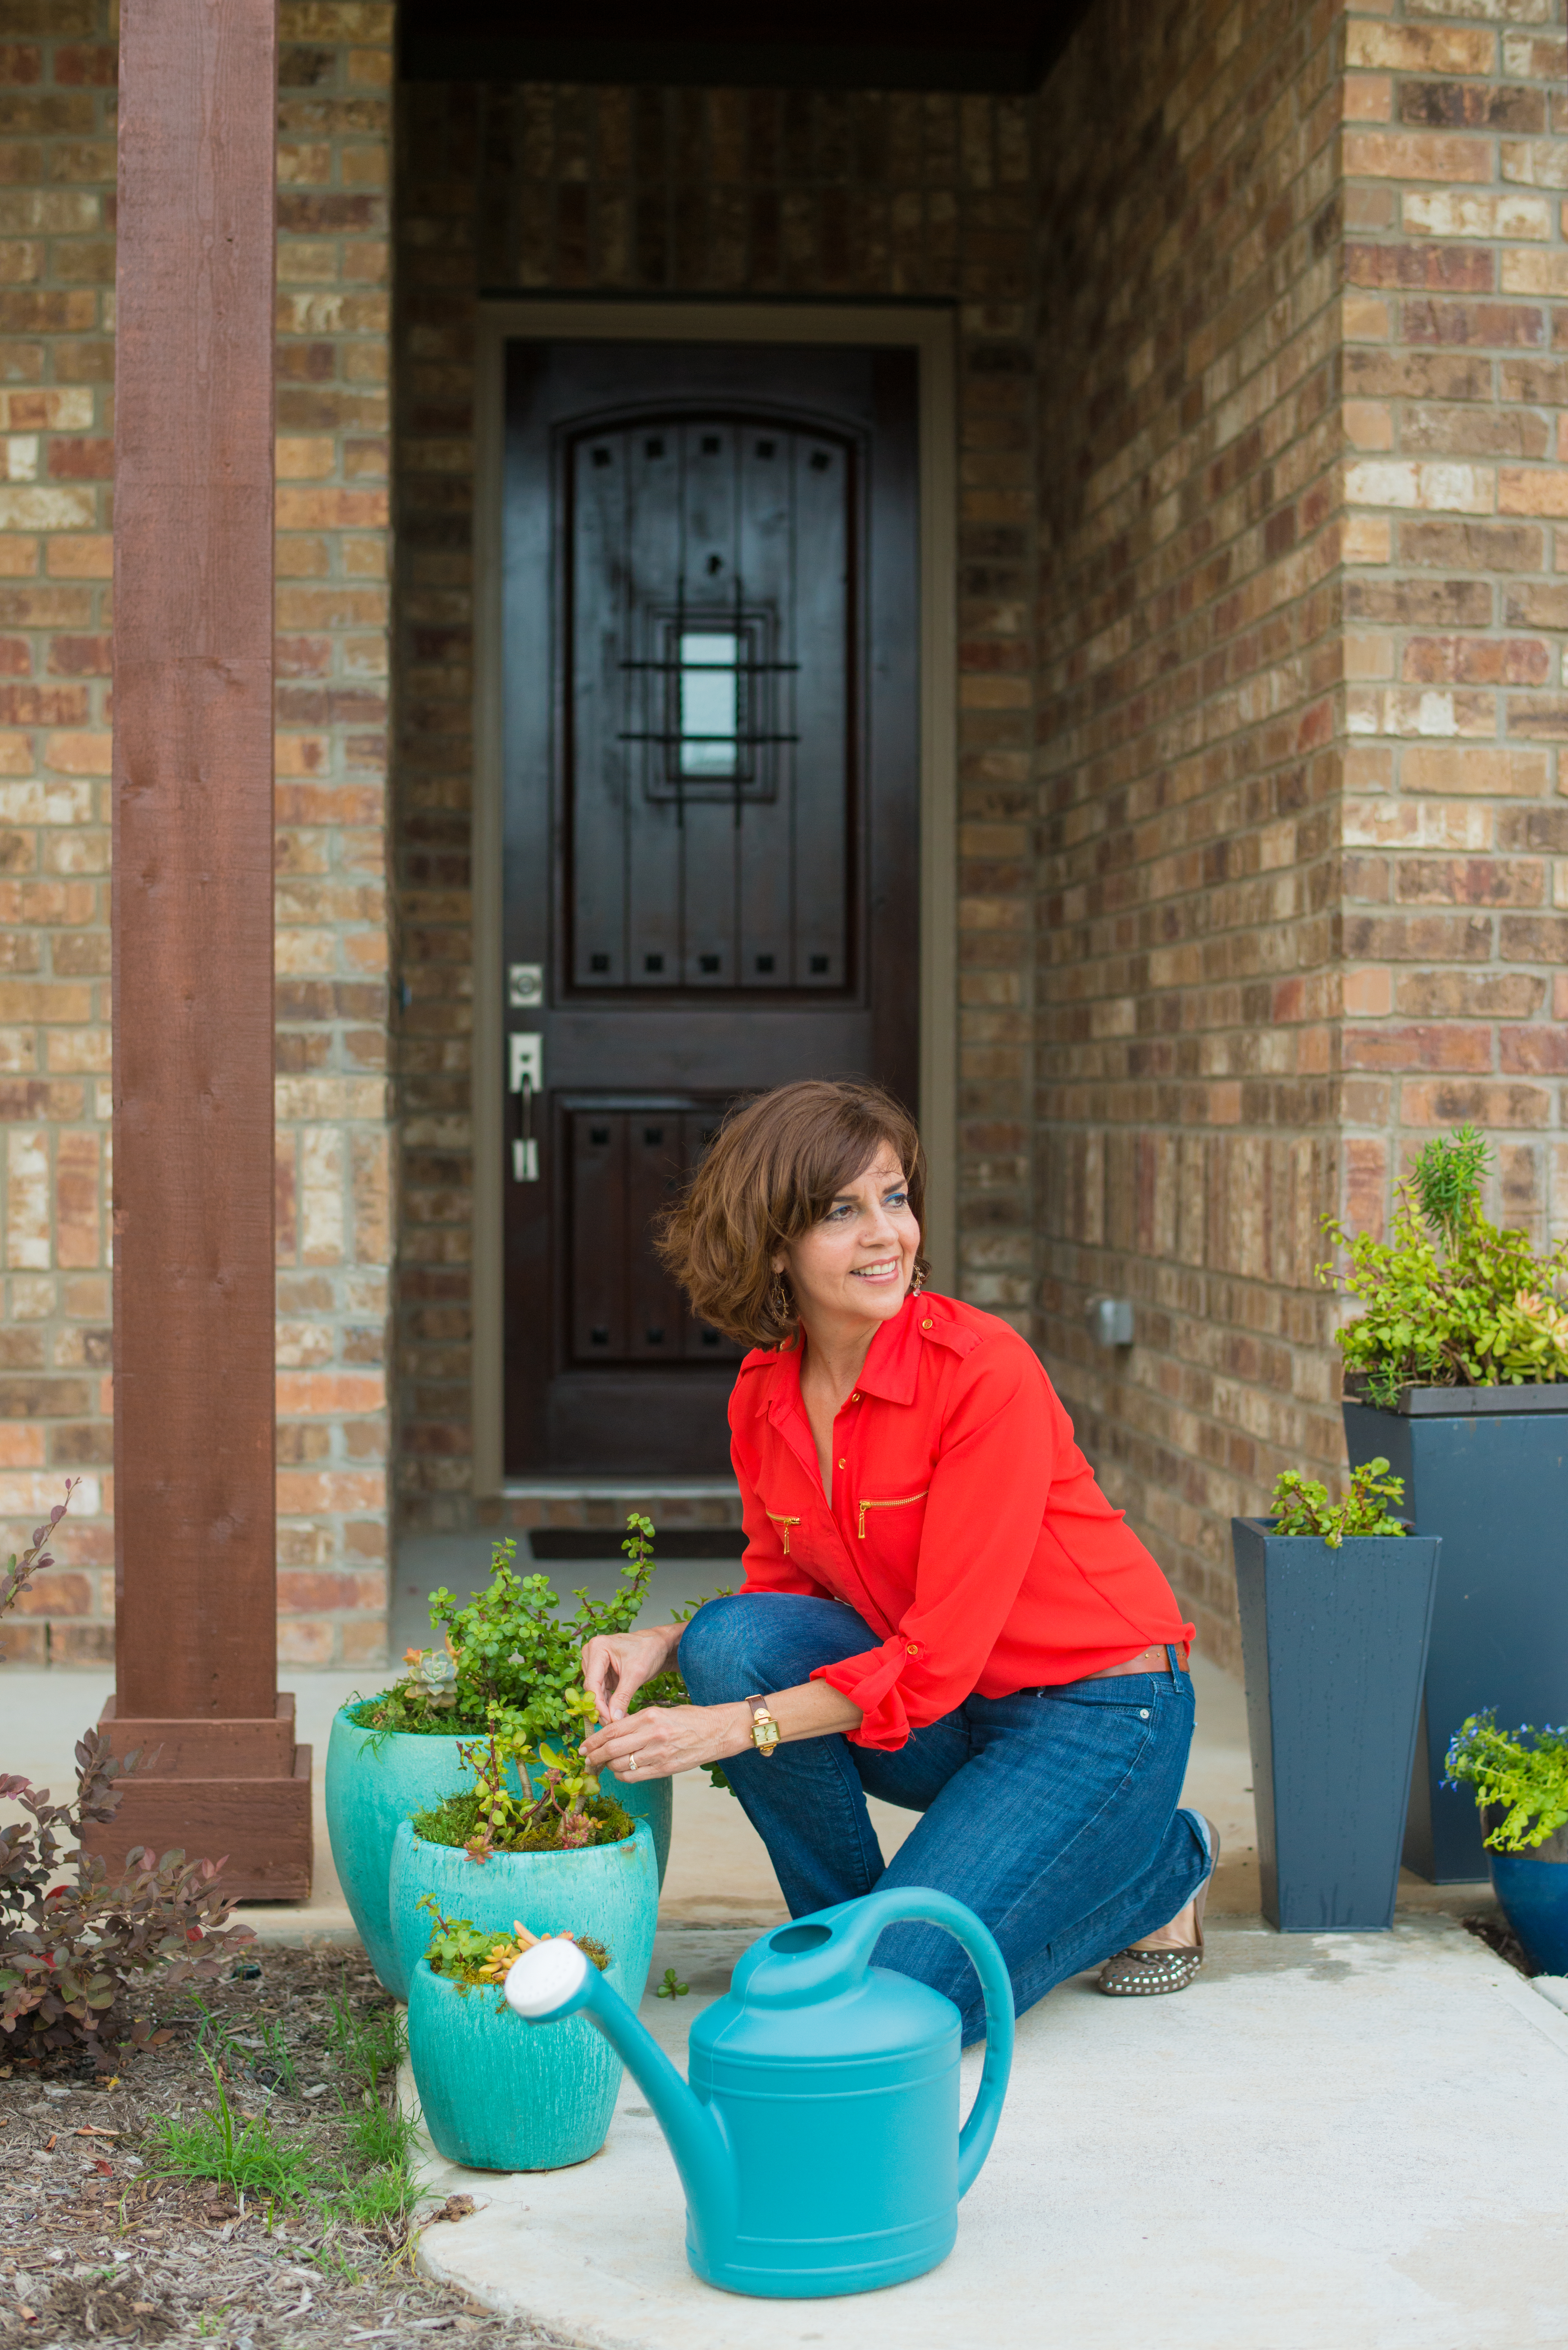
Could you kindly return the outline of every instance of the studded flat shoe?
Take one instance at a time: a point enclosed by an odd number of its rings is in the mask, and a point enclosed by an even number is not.
[[[1210,1834],[1210,1870],[1193,1898],[1195,1944],[1150,1949],[1130,1947],[1114,1954],[1102,1965],[1097,1988],[1106,1995],[1119,1997],[1161,1995],[1184,1990],[1195,1980],[1204,1958],[1203,1922],[1207,1899],[1220,1855],[1220,1837],[1212,1822],[1204,1817]]]

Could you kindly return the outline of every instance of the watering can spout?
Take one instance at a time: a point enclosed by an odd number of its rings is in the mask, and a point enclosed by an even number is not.
[[[649,2099],[667,2139],[680,2176],[695,2238],[711,2259],[722,2259],[735,2238],[739,2194],[732,2155],[717,2117],[696,2095],[628,2006],[574,1941],[564,1936],[540,1941],[514,1961],[506,1977],[504,1993],[510,2007],[532,2024],[550,2023],[583,2012],[612,2044]]]

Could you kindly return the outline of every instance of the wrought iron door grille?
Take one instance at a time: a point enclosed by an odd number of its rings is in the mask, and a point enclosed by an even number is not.
[[[773,658],[777,637],[775,614],[763,606],[691,607],[680,599],[673,608],[656,608],[649,616],[658,650],[655,657],[622,660],[618,667],[633,681],[631,700],[643,705],[638,714],[659,723],[625,729],[618,739],[651,746],[644,769],[646,795],[655,801],[774,801],[778,792],[776,745],[797,743],[799,734],[778,726],[776,679],[797,671],[799,663]]]

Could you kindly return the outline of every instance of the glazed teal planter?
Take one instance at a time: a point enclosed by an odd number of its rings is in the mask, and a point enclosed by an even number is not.
[[[659,1887],[662,1887],[668,1866],[672,1833],[673,1785],[669,1777],[629,1784],[607,1769],[597,1774],[602,1794],[612,1796],[636,1820],[647,1822],[655,1847]]]
[[[506,2009],[499,1987],[466,1991],[431,1973],[423,1955],[434,1923],[419,1898],[432,1893],[443,1915],[488,1930],[507,1930],[519,1920],[538,1936],[569,1931],[599,1941],[611,1954],[605,1978],[635,2010],[647,1982],[657,1917],[658,1875],[651,1831],[639,1821],[631,1838],[576,1852],[498,1855],[481,1865],[457,1848],[426,1844],[404,1823],[395,1840],[389,1891],[395,1946],[410,1981],[408,2026],[410,2060],[427,2130],[442,2157],[469,2167],[502,2170],[549,2169],[584,2161],[605,2141],[621,2077],[621,2059],[583,2016],[556,2034],[535,2032]]]
[[[621,2060],[585,2016],[572,2017],[551,2036],[533,2030],[507,2008],[499,1985],[464,1990],[431,1970],[422,1957],[413,1970],[409,2003],[409,2038],[412,2068],[426,2128],[442,2158],[471,2168],[507,2171],[555,2169],[585,2161],[599,2151],[607,2137],[622,2073]]]
[[[395,1960],[388,1907],[388,1875],[393,1842],[400,1825],[414,1812],[427,1808],[462,1787],[465,1775],[457,1756],[457,1737],[376,1732],[357,1727],[345,1708],[334,1716],[325,1773],[325,1808],[333,1861],[352,1918],[380,1982],[397,1999],[407,1999],[409,1985]]]
[[[456,1847],[427,1843],[405,1822],[396,1833],[389,1877],[388,1895],[394,1969],[407,1981],[426,1951],[433,1925],[431,1913],[418,1905],[431,1895],[443,1917],[465,1919],[480,1930],[507,1930],[518,1920],[537,1937],[567,1931],[599,1941],[611,1954],[609,1980],[635,2007],[642,1996],[651,1959],[659,1898],[657,1862],[650,1829],[639,1820],[630,1839],[575,1851],[494,1855],[482,1864]]]
[[[472,1737],[366,1731],[354,1724],[346,1707],[334,1717],[326,1762],[325,1805],[333,1861],[352,1918],[382,1986],[400,2001],[409,1997],[409,1981],[395,1957],[388,1908],[388,1875],[396,1831],[404,1821],[462,1788],[466,1777],[456,1750]],[[634,1817],[646,1820],[655,1841],[660,1885],[668,1860],[672,1820],[672,1787],[669,1779],[626,1786],[607,1771],[600,1783]]]

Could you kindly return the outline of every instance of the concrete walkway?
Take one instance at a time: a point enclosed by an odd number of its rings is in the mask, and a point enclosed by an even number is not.
[[[992,2154],[961,2211],[958,2247],[938,2271],[875,2296],[795,2302],[745,2301],[698,2283],[683,2260],[684,2203],[675,2169],[640,2088],[627,2077],[604,2152],[567,2171],[509,2175],[460,2171],[426,2151],[425,2181],[436,2195],[470,2194],[474,2214],[421,2233],[420,2264],[492,2308],[536,2321],[560,2340],[604,2350],[993,2350],[1045,2343],[1069,2350],[1561,2350],[1568,2341],[1568,2020],[1478,1942],[1439,1916],[1410,1915],[1388,1937],[1278,1937],[1258,1923],[1220,1922],[1199,1982],[1173,1999],[1109,2002],[1085,1979],[1061,1988],[1022,2021],[1011,2092]],[[643,2021],[681,2065],[691,2014],[721,1994],[747,1934],[674,1929],[659,1936],[652,1981],[672,1963],[691,1988],[688,2001],[645,2001]],[[980,2069],[976,2052],[965,2060],[965,2107]]]

